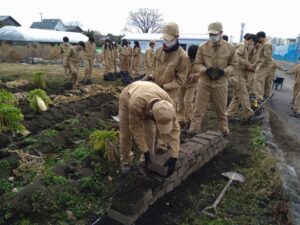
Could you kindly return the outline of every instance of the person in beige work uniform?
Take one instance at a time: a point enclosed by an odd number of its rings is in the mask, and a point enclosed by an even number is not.
[[[138,41],[134,41],[134,46],[132,52],[133,59],[132,60],[132,74],[133,76],[137,76],[139,74],[140,70],[140,65],[141,53],[141,49],[140,45]]]
[[[71,45],[69,42],[69,38],[65,36],[64,38],[63,36],[63,41],[64,43],[60,45],[60,53],[62,56],[62,67],[63,65],[65,75],[68,77],[70,76],[70,66],[67,61],[67,56],[68,52],[72,46]]]
[[[173,173],[178,156],[180,141],[180,128],[176,117],[176,113],[172,103],[172,100],[168,94],[156,84],[146,81],[136,81],[125,88],[122,92],[119,98],[120,139],[120,143],[121,167],[122,173],[128,173],[131,168],[131,163],[133,158],[132,145],[132,136],[142,154],[143,153],[146,167],[151,161],[151,156],[154,150],[156,128],[160,137],[164,138],[171,148],[171,156],[167,163],[169,176]]]
[[[179,88],[185,84],[187,77],[189,69],[189,60],[188,56],[184,50],[179,44],[178,37],[179,39],[179,28],[177,24],[173,22],[170,22],[163,27],[162,32],[163,45],[156,51],[154,59],[154,70],[148,79],[152,81],[164,89],[170,96],[173,100],[175,110],[178,100],[178,92]],[[162,153],[167,150],[167,146],[162,139],[158,139],[157,150]],[[147,77],[144,78],[147,79]]]
[[[85,69],[83,82],[86,84],[90,84],[91,82],[91,77],[94,61],[96,54],[96,46],[94,42],[94,37],[89,37],[89,42],[88,40],[85,44],[84,64]]]
[[[190,45],[188,49],[188,54],[190,61],[190,66],[188,74],[188,77],[184,86],[180,87],[178,93],[178,117],[181,123],[181,124],[185,130],[189,128],[192,117],[193,108],[196,89],[197,87],[198,77],[194,76],[194,73],[196,73],[194,65],[196,54],[197,54],[198,46],[194,45]]]
[[[146,76],[150,75],[153,71],[154,58],[155,54],[154,48],[155,46],[155,41],[151,40],[149,43],[149,48],[146,50],[145,55],[145,68]]]
[[[272,73],[274,66],[272,58],[272,44],[266,39],[266,35],[265,32],[261,31],[256,34],[258,41],[261,45],[258,55],[258,58],[256,64],[253,87],[256,98],[259,104],[263,101],[264,97],[264,88],[265,84],[269,79],[269,77],[273,75]]]
[[[246,79],[247,73],[249,70],[253,70],[252,66],[248,59],[248,46],[254,46],[254,40],[256,36],[252,34],[249,34],[245,41],[236,46],[236,51],[238,59],[238,64],[237,68],[234,73],[230,76],[229,81],[232,86],[233,90],[233,96],[230,103],[227,111],[229,117],[234,117],[238,116],[239,112],[239,107],[241,103],[243,111],[243,120],[249,120],[254,114],[250,104],[249,95],[247,88]]]
[[[292,103],[291,101],[293,111],[290,115],[295,117],[300,118],[300,64],[295,65],[291,71],[287,71],[287,74],[295,74],[295,81],[293,89],[293,96]],[[300,61],[300,58],[299,59]]]
[[[179,36],[179,28],[176,23],[170,22],[163,27],[162,32],[163,46],[157,49],[154,59],[154,72],[151,74],[149,79],[152,80],[166,91],[170,96],[173,100],[175,105],[177,102],[177,97],[178,89],[185,84],[189,68],[189,60],[188,56],[184,50],[179,44],[178,40]]]
[[[255,73],[254,73],[256,62],[257,60],[260,47],[260,44],[258,43],[258,39],[256,35],[254,34],[250,34],[256,36],[253,36],[254,40],[254,46],[248,46],[248,60],[251,65],[252,65],[251,69],[249,68],[248,67],[247,78],[247,88],[249,95],[252,99],[253,96],[255,96],[253,87],[254,77]],[[250,35],[249,33],[248,35]]]
[[[73,84],[73,88],[74,90],[77,89],[79,81],[79,69],[80,61],[82,58],[83,52],[85,49],[85,43],[81,41],[75,46],[71,47],[71,48],[68,52],[67,56],[67,61],[70,66],[71,80]]]
[[[218,129],[222,132],[224,136],[227,136],[229,132],[228,124],[227,111],[228,77],[229,75],[234,73],[238,63],[235,51],[235,47],[231,44],[223,40],[221,36],[223,32],[223,25],[219,22],[214,22],[208,25],[209,39],[210,40],[199,46],[195,61],[195,67],[199,77],[195,105],[192,120],[188,134],[193,135],[201,131],[201,124],[206,112],[209,101],[211,100],[215,107],[218,120]]]

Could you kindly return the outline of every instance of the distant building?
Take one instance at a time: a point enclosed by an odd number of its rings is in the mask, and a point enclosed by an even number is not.
[[[71,26],[73,25],[68,26],[70,25],[66,26],[65,24],[66,31],[72,32],[76,32],[81,33],[84,31],[78,26]]]
[[[0,27],[7,26],[21,26],[21,24],[16,21],[13,17],[9,16],[0,16]]]
[[[51,30],[61,31],[65,31],[67,30],[66,27],[60,19],[44,19],[40,22],[33,22],[30,28],[40,29]]]

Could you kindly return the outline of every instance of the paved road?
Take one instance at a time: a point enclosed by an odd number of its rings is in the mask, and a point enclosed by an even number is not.
[[[282,89],[274,90],[275,94],[270,101],[270,122],[273,135],[275,142],[283,152],[284,154],[285,163],[282,164],[281,171],[283,179],[285,194],[289,202],[292,216],[293,225],[297,225],[300,224],[300,118],[296,118],[289,116],[288,112],[291,112],[291,104],[294,79],[294,75],[288,75],[281,71],[277,70],[275,76],[284,77],[284,81]],[[284,63],[283,65],[290,70],[295,64]]]

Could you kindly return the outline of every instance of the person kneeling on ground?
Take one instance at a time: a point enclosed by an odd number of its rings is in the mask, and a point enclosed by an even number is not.
[[[121,172],[124,174],[128,173],[131,169],[131,165],[133,157],[132,146],[132,136],[139,149],[144,155],[146,169],[151,161],[151,156],[154,155],[154,151],[156,131],[157,130],[160,138],[163,138],[167,142],[171,149],[171,154],[169,159],[166,164],[168,167],[168,176],[170,176],[174,171],[179,152],[180,138],[180,128],[176,117],[176,113],[170,96],[161,88],[156,84],[146,81],[136,81],[125,88],[122,92],[119,98],[120,137]]]

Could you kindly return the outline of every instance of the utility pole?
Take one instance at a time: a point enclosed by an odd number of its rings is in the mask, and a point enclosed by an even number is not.
[[[240,38],[240,42],[244,41],[243,40],[244,32],[244,28],[246,24],[247,23],[241,23],[241,29]]]
[[[41,21],[42,23],[42,12],[38,13],[40,14]]]

